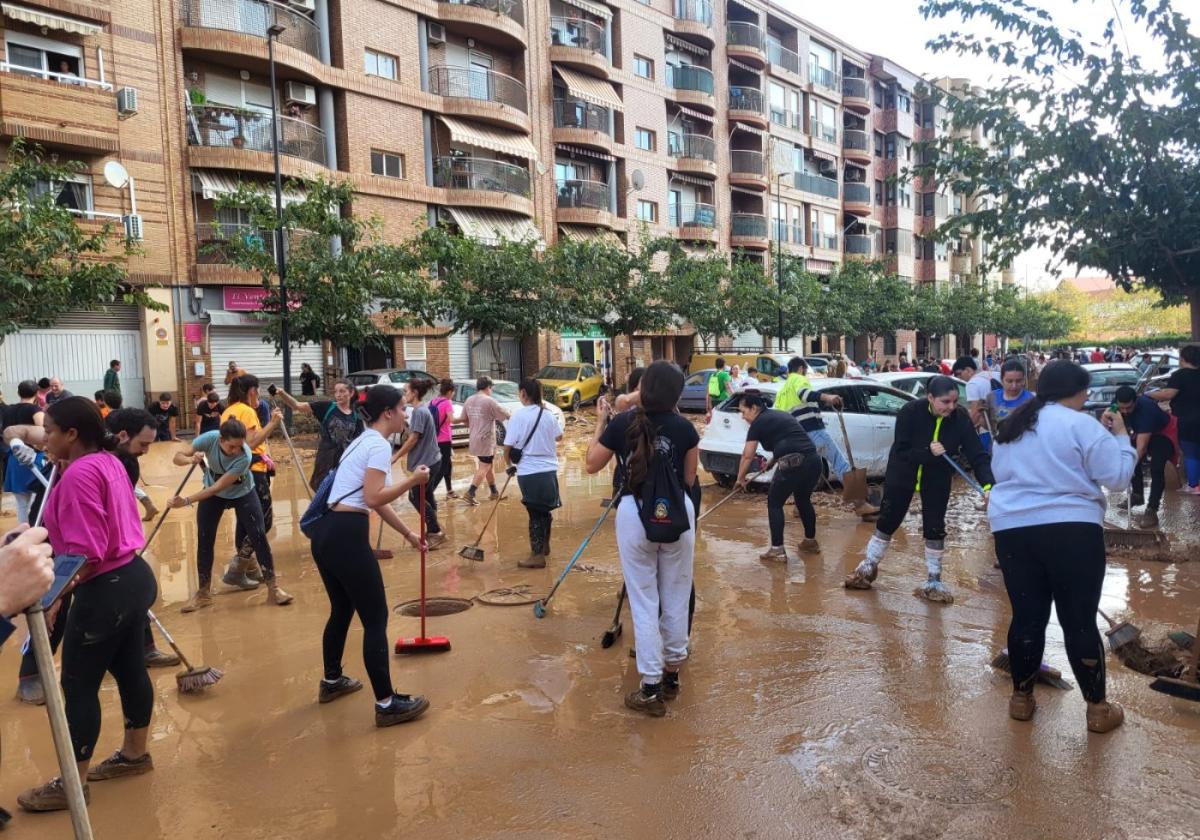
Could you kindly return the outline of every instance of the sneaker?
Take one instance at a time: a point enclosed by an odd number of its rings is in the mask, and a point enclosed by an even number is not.
[[[191,613],[211,606],[213,601],[210,589],[206,586],[196,591],[193,595],[181,608],[181,613]]]
[[[357,692],[363,688],[363,684],[359,680],[342,675],[335,682],[331,683],[325,680],[321,680],[319,686],[318,702],[322,704],[328,703],[340,697]]]
[[[377,727],[386,727],[413,720],[421,716],[429,707],[429,701],[423,697],[394,693],[387,707],[381,709],[376,703],[375,712],[375,722]]]
[[[463,496],[462,499],[466,504],[473,506],[479,506],[480,503],[475,494],[469,492]]]
[[[177,654],[164,652],[155,648],[149,648],[144,653],[144,662],[147,668],[168,667],[172,667],[180,664],[180,658]]]
[[[801,552],[811,554],[816,554],[820,553],[820,547],[818,541],[814,538],[805,538],[800,542],[798,547]]]
[[[90,767],[87,774],[87,781],[100,781],[129,776],[139,775],[152,771],[154,767],[151,756],[148,752],[140,758],[132,759],[125,757],[119,749],[113,755],[96,765]]]
[[[34,705],[44,705],[46,701],[44,690],[40,675],[36,674],[18,679],[17,698],[23,703]]]
[[[427,549],[431,551],[440,548],[446,543],[447,539],[446,535],[442,532],[427,534],[426,541]]]
[[[677,698],[680,692],[680,681],[679,672],[664,672],[662,687],[662,695],[665,700],[672,700]]]
[[[1187,486],[1178,491],[1182,494],[1200,496],[1200,485],[1195,486]]]
[[[252,579],[244,572],[239,567],[235,560],[226,569],[222,577],[222,583],[240,590],[254,590],[260,585],[259,582]]]
[[[17,801],[22,809],[32,812],[44,812],[65,810],[69,807],[63,783],[60,777],[56,777],[41,786],[29,789],[18,795]],[[85,803],[90,803],[90,789],[88,784],[84,783],[83,788]]]
[[[1086,718],[1088,731],[1095,733],[1107,733],[1121,726],[1124,720],[1124,712],[1122,706],[1116,702],[1109,701],[1098,703],[1088,703]]]
[[[654,717],[664,717],[667,711],[661,684],[653,686],[644,686],[628,694],[625,699],[625,707],[641,712]]]
[[[491,492],[488,499],[489,502],[500,501],[506,500],[509,497],[505,496],[501,496],[500,492],[497,490]]]
[[[781,546],[773,546],[758,556],[760,561],[768,561],[787,562],[787,558],[786,549]]]
[[[1138,517],[1138,527],[1142,529],[1157,529],[1159,526],[1159,518],[1156,510],[1148,509]]]
[[[1008,711],[1011,718],[1018,721],[1028,721],[1032,719],[1037,706],[1036,701],[1032,692],[1027,693],[1018,691],[1014,691],[1010,698]]]
[[[518,568],[535,569],[541,569],[546,567],[546,559],[545,555],[535,553],[531,553],[527,559],[518,561]]]
[[[460,498],[459,494],[455,491],[451,490],[446,492],[445,499],[456,499]]]

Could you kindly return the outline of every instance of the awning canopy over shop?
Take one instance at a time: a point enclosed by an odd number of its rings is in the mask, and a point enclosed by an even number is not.
[[[252,187],[255,191],[270,194],[273,188],[261,182],[242,182],[235,176],[223,172],[193,168],[193,189],[205,199],[212,200],[221,195],[237,193],[240,186],[244,183]],[[305,191],[284,190],[282,194],[282,202],[284,206],[305,201],[306,195]]]
[[[600,241],[617,247],[624,248],[624,244],[616,234],[606,229],[564,224],[559,226],[559,231],[565,238],[575,241]]]
[[[564,83],[571,94],[580,99],[607,108],[615,110],[623,110],[623,104],[613,86],[607,81],[588,76],[565,67],[555,66],[554,71]]]
[[[31,8],[11,3],[0,3],[0,10],[4,17],[44,28],[58,30],[83,36],[92,36],[102,33],[102,26],[73,18],[57,15],[38,9]]]
[[[536,240],[541,243],[540,232],[529,218],[501,212],[447,206],[446,210],[465,235],[485,244],[498,244],[503,240],[515,241]]]
[[[528,136],[513,132],[509,132],[473,124],[447,116],[438,117],[449,130],[453,140],[482,148],[525,159],[536,159],[537,152]]]
[[[561,1],[605,20],[611,20],[612,14],[608,8],[600,4],[589,2],[589,0],[563,0]]]

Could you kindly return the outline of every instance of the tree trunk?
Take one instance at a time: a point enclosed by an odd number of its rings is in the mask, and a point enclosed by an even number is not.
[[[1191,329],[1191,337],[1193,341],[1200,341],[1200,287],[1196,287],[1191,290],[1189,294]]]

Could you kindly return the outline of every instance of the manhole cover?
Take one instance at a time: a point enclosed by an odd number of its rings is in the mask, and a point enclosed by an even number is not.
[[[947,804],[975,804],[999,800],[1009,795],[1017,785],[1017,771],[996,758],[978,750],[925,740],[910,740],[877,745],[867,750],[862,759],[863,768],[874,781],[903,795],[922,800]]]
[[[427,617],[444,616],[462,612],[470,608],[473,604],[472,600],[457,598],[437,597],[427,599],[425,613]],[[396,613],[403,616],[419,617],[421,612],[419,599],[399,604],[395,609]]]

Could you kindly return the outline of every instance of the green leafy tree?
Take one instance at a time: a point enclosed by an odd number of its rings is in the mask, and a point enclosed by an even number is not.
[[[878,339],[910,326],[913,319],[913,286],[888,270],[882,261],[851,260],[840,266],[835,278],[844,288],[846,293],[855,296],[857,304],[853,312],[858,316],[852,334],[866,335],[872,355]]]
[[[167,307],[150,299],[143,287],[130,285],[125,262],[112,257],[137,253],[131,242],[122,242],[123,232],[110,223],[98,229],[86,229],[68,209],[56,203],[57,188],[85,169],[81,163],[58,164],[47,160],[39,147],[27,145],[19,138],[10,145],[4,166],[0,171],[0,201],[6,209],[0,216],[0,341],[24,327],[50,327],[65,310],[101,310],[116,303],[135,304],[159,311]]]
[[[664,302],[673,314],[691,323],[701,341],[705,353],[711,344],[719,345],[720,336],[729,334],[738,328],[737,302],[731,281],[733,273],[726,259],[718,254],[696,257],[689,256],[679,247],[672,250],[665,274]]]
[[[935,283],[921,283],[914,287],[912,295],[912,316],[909,326],[923,332],[931,338],[940,339],[953,334],[954,323],[948,312],[946,291]]]
[[[953,128],[983,127],[988,136],[986,149],[951,134],[942,138],[916,174],[957,181],[962,191],[983,200],[978,208],[948,221],[937,234],[950,237],[960,230],[977,230],[993,245],[985,265],[1000,268],[1034,246],[1048,248],[1057,262],[1103,270],[1127,289],[1140,282],[1161,292],[1167,303],[1190,302],[1192,336],[1200,340],[1200,252],[1195,235],[1200,226],[1200,39],[1189,31],[1189,21],[1167,0],[1113,0],[1113,13],[1097,42],[1056,24],[1052,15],[1031,0],[925,0],[920,9],[926,18],[982,19],[996,30],[992,36],[952,31],[929,42],[933,51],[988,57],[1012,72],[1000,83],[983,91],[964,91],[947,102]],[[1124,26],[1143,28],[1162,57],[1162,70],[1149,68],[1128,49]]]

